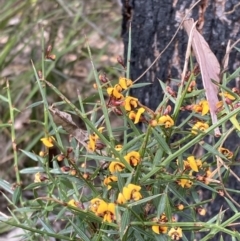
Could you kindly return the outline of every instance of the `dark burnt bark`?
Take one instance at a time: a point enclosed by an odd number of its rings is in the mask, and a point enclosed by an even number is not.
[[[188,9],[197,1],[193,0],[175,0],[171,1],[167,0],[122,0],[123,6],[123,14],[122,33],[125,49],[124,55],[126,60],[128,41],[128,29],[130,21],[132,25],[132,47],[130,65],[130,75],[132,80],[137,79],[149,66],[170,41]],[[202,33],[205,39],[216,56],[221,63],[225,54],[227,44],[229,39],[233,42],[240,38],[240,11],[239,0],[202,0],[191,12],[189,16],[195,20],[199,20],[198,30]],[[138,82],[150,82],[153,84],[140,89],[133,89],[131,94],[138,98],[140,102],[154,110],[161,101],[162,91],[158,79],[165,82],[171,78],[179,79],[183,67],[186,48],[188,38],[185,31],[181,28],[173,42],[157,62]],[[222,197],[218,197],[211,205],[208,213],[212,217],[218,213],[223,205],[223,209],[227,207],[226,203]],[[236,68],[240,66],[240,53],[234,49],[231,53],[229,63],[229,72],[232,73]],[[239,143],[239,137],[234,137],[226,144],[233,152]],[[232,188],[240,189],[240,183],[234,178],[230,178],[229,187]],[[240,167],[232,169],[240,177]],[[239,78],[231,83],[234,86],[238,86]],[[234,199],[240,203],[240,195],[235,195]],[[228,210],[225,217],[228,218],[233,214]],[[232,240],[225,236],[224,240]],[[213,240],[220,240],[216,236]]]
[[[192,0],[171,1],[167,0],[123,0],[123,15],[122,32],[125,48],[125,58],[128,44],[128,27],[131,19],[132,25],[132,41],[131,64],[131,78],[134,80],[141,75],[170,41],[186,12],[196,1]],[[233,12],[234,6],[238,4],[239,0],[219,0],[213,1],[203,0],[199,5],[194,8],[189,16],[200,22],[198,28],[221,63],[226,50],[227,43],[230,38],[233,42],[240,38],[240,5]],[[139,82],[150,82],[154,84],[141,89],[134,89],[132,94],[139,98],[142,103],[154,109],[158,104],[161,99],[161,90],[159,84],[158,79],[165,81],[170,78],[179,78],[183,67],[185,53],[187,41],[187,35],[185,31],[181,29],[171,45],[157,62]],[[233,50],[230,57],[229,71],[231,72],[240,65],[240,56],[239,52]]]

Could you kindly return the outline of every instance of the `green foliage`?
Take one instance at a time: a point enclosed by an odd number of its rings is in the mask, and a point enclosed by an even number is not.
[[[37,164],[33,167],[20,170],[16,172],[17,183],[14,192],[7,182],[0,180],[0,186],[12,195],[12,200],[8,200],[13,206],[12,218],[2,218],[3,223],[27,230],[26,237],[33,235],[42,235],[46,237],[54,237],[63,240],[74,240],[79,238],[83,240],[131,240],[135,239],[150,240],[175,239],[180,238],[187,240],[185,234],[200,231],[206,234],[202,240],[208,240],[219,232],[226,233],[239,239],[239,232],[227,229],[228,225],[233,224],[239,217],[239,213],[231,196],[224,197],[230,209],[236,212],[234,216],[223,222],[224,210],[207,222],[201,222],[199,217],[207,212],[205,205],[212,200],[202,200],[197,191],[199,187],[211,191],[214,197],[220,191],[229,193],[234,190],[225,189],[223,184],[227,181],[229,168],[236,161],[232,158],[238,154],[221,147],[227,139],[227,132],[212,146],[203,141],[206,136],[212,136],[216,127],[220,126],[222,130],[228,119],[240,113],[238,108],[230,110],[223,108],[219,111],[219,121],[212,126],[209,114],[201,115],[203,109],[192,109],[191,119],[192,125],[189,121],[178,124],[178,120],[171,117],[171,107],[167,104],[170,99],[174,104],[182,102],[174,111],[176,118],[188,103],[195,103],[196,108],[200,106],[199,101],[204,98],[204,93],[194,90],[186,98],[189,82],[178,91],[183,91],[185,98],[179,93],[170,95],[164,83],[160,83],[166,92],[158,112],[150,110],[133,97],[126,95],[128,89],[134,86],[130,80],[123,77],[119,77],[119,84],[114,85],[110,82],[104,83],[98,77],[89,47],[88,49],[98,90],[99,100],[90,104],[94,109],[87,114],[81,98],[79,98],[79,106],[75,105],[54,86],[43,77],[39,76],[34,66],[35,77],[43,100],[41,104],[45,115],[42,124],[47,132],[42,140],[45,148],[39,155],[30,151],[22,150],[23,154]],[[69,109],[85,123],[87,131],[78,128],[67,113],[62,111],[50,112],[45,92],[49,88],[55,92],[62,101],[54,107]],[[118,118],[127,125],[118,128],[124,135],[120,140],[112,127],[111,112],[122,113]],[[20,174],[35,174],[35,182],[23,187],[20,181]],[[209,123],[209,127],[204,129],[193,129],[196,122]],[[201,156],[193,156],[191,150],[192,146],[202,148]],[[67,134],[71,134],[73,139],[67,144],[62,143],[62,137]],[[59,222],[63,225],[62,230],[56,232],[54,228],[54,222]],[[147,131],[143,132],[133,124],[140,121]],[[10,87],[7,83],[8,96],[5,101],[11,104],[11,94]],[[32,199],[25,200],[24,194],[27,190],[32,192]],[[55,147],[57,155],[50,156],[50,149]],[[14,111],[10,104],[11,119],[14,124]],[[186,222],[176,222],[176,215],[182,218]],[[145,111],[137,118],[137,113],[142,107]],[[57,121],[56,116],[61,119],[61,127]],[[105,95],[109,95],[109,102],[105,100]],[[81,130],[82,140],[77,135]],[[16,166],[18,161],[18,152],[16,154]],[[173,136],[179,136],[178,140],[174,140]],[[15,133],[11,124],[13,138]],[[96,110],[100,111],[96,117]],[[120,99],[115,97],[120,94]],[[121,139],[126,141],[121,144]]]
[[[74,104],[77,100],[77,95],[76,88],[80,91],[85,103],[97,98],[93,94],[91,87],[91,83],[94,79],[93,72],[89,66],[88,55],[85,43],[88,38],[93,54],[94,62],[101,71],[108,71],[109,76],[115,77],[117,73],[116,70],[110,67],[116,61],[112,55],[122,49],[117,47],[120,45],[120,31],[121,11],[117,2],[101,1],[96,2],[95,0],[86,1],[50,1],[46,2],[33,0],[21,1],[10,0],[0,2],[0,29],[1,33],[0,48],[0,97],[1,103],[0,114],[1,118],[0,127],[1,132],[0,136],[1,145],[0,149],[1,169],[5,169],[5,172],[0,171],[0,175],[9,181],[12,181],[14,171],[4,167],[13,164],[9,129],[4,127],[10,126],[9,122],[9,105],[6,95],[6,79],[8,79],[11,85],[12,104],[15,108],[14,110],[16,137],[16,143],[18,147],[30,152],[39,152],[40,146],[38,143],[40,137],[44,135],[45,129],[40,120],[43,114],[41,110],[42,100],[32,69],[31,60],[33,61],[36,67],[37,71],[44,71],[43,75],[60,89]],[[48,45],[51,45],[55,50],[51,53],[56,56],[55,62],[50,59],[46,59],[44,67],[42,70],[42,61]],[[23,154],[18,157],[21,161],[19,167],[28,166],[32,166],[32,163],[27,160]],[[49,89],[47,94],[49,103],[58,101]],[[45,46],[43,50],[41,44],[41,40],[44,35]],[[101,24],[95,24],[101,22]]]
[[[60,90],[58,81],[52,79],[52,73],[62,76],[61,71],[56,71],[56,65],[80,43],[85,42],[85,37],[75,43],[72,39],[76,32],[69,31],[60,47],[46,50],[44,34],[45,29],[41,27],[42,60],[32,59],[32,72],[34,76],[33,89],[26,98],[33,101],[28,108],[33,109],[37,107],[42,114],[41,119],[36,115],[28,125],[41,126],[29,135],[28,143],[20,149],[17,148],[17,133],[14,125],[19,110],[14,106],[16,86],[8,80],[5,81],[6,90],[0,97],[9,111],[0,127],[8,132],[11,139],[16,178],[14,186],[0,178],[0,187],[11,196],[4,195],[10,206],[9,215],[0,216],[1,230],[6,230],[11,226],[23,228],[25,240],[47,239],[51,237],[62,240],[150,240],[187,240],[189,235],[193,241],[198,231],[204,236],[201,240],[209,240],[218,233],[225,233],[236,239],[240,238],[239,232],[229,229],[240,217],[238,210],[239,206],[231,197],[230,193],[238,191],[225,188],[231,169],[236,163],[237,150],[229,150],[223,147],[232,131],[240,133],[235,123],[229,131],[227,127],[227,121],[232,118],[238,118],[239,110],[237,104],[239,100],[238,94],[227,88],[225,83],[233,79],[239,71],[229,76],[223,75],[223,86],[219,87],[223,103],[219,103],[217,123],[212,124],[204,91],[198,89],[193,84],[198,74],[191,68],[189,78],[181,85],[177,93],[164,83],[160,81],[164,94],[157,110],[151,110],[129,95],[130,88],[139,88],[145,84],[135,84],[128,78],[130,70],[119,64],[119,80],[115,82],[114,75],[107,79],[97,71],[92,49],[87,41],[85,50],[88,54],[93,69],[89,75],[94,77],[96,85],[94,98],[83,99],[78,91],[76,100],[72,100]],[[200,218],[208,213],[207,206],[218,195],[223,195],[229,208],[235,213],[230,219],[223,220],[225,210],[220,210],[218,215],[212,216],[204,223]],[[8,64],[11,44],[17,44],[16,36],[3,52],[2,67]],[[71,5],[49,11],[51,17],[53,10],[58,12],[56,21],[61,21],[61,11],[66,11],[70,16],[75,2]],[[211,145],[205,141],[209,137],[214,138],[214,131],[219,126],[223,135],[217,137]],[[199,195],[199,189],[212,193],[212,199],[205,200]],[[19,168],[23,156],[28,159],[31,165]],[[72,19],[75,28],[79,19],[85,17],[77,13]],[[38,19],[34,11],[39,2],[25,1],[32,6],[33,15]],[[184,120],[180,120],[182,111],[189,111],[189,116]],[[84,129],[79,127],[73,116],[85,123]],[[34,152],[34,147],[42,142],[41,152]],[[48,93],[54,95],[54,104],[50,105]],[[26,174],[32,176],[31,180],[21,182]],[[6,24],[10,15],[6,14],[2,25]],[[24,2],[16,10],[24,8]],[[12,6],[13,2],[9,1],[8,8]],[[54,61],[53,53],[57,53]],[[131,59],[129,53],[127,62]],[[200,154],[195,154],[198,148]],[[56,228],[57,223],[61,228]]]

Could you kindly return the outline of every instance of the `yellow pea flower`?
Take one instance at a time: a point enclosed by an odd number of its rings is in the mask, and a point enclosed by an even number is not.
[[[42,144],[48,148],[50,148],[54,146],[54,144],[55,138],[52,136],[48,136],[50,137],[46,137],[39,139],[44,143]]]
[[[203,132],[209,128],[209,125],[206,123],[200,122],[198,121],[192,128],[191,133],[195,135],[199,134],[198,133],[198,131],[202,131]]]
[[[119,193],[118,197],[117,202],[121,204],[126,202],[130,200],[132,200],[136,201],[141,199],[142,197],[141,193],[139,192],[141,189],[141,187],[137,185],[132,184],[128,184],[125,188],[124,186],[122,193]]]
[[[178,210],[182,211],[184,209],[184,205],[183,204],[179,204],[176,206]]]
[[[41,177],[42,176],[40,172],[37,172],[34,177],[34,182],[37,183],[38,183],[42,182]]]
[[[127,162],[132,166],[137,166],[139,163],[141,159],[140,154],[141,153],[134,151],[132,151],[125,156],[124,157]]]
[[[89,151],[93,151],[93,153],[96,149],[96,143],[99,139],[99,136],[94,133],[93,134],[89,136],[89,140],[87,146],[87,147]],[[99,127],[98,130],[101,134],[102,132],[104,128],[105,127]]]
[[[98,198],[95,198],[91,200],[90,203],[90,204],[89,208],[92,212],[97,213],[98,211],[99,206],[103,204],[104,203],[106,202],[104,201],[103,200]]]
[[[179,179],[177,182],[177,184],[181,186],[183,188],[190,188],[192,186],[193,182],[191,180],[187,179],[186,179],[182,178],[184,179]]]
[[[38,172],[34,175],[34,182],[36,183],[43,182],[49,179],[42,173]]]
[[[201,113],[202,116],[206,115],[209,111],[209,105],[207,100],[201,100],[198,104],[194,105],[193,106],[193,111]]]
[[[153,232],[157,233],[158,234],[163,234],[167,233],[168,227],[164,226],[153,225],[152,228]],[[165,214],[164,213],[158,218],[153,218],[153,222],[155,222],[159,224],[167,223],[168,221],[168,220]]]
[[[96,214],[97,215],[101,217],[103,217],[103,221],[106,222],[111,222],[116,219],[115,214],[115,205],[114,203],[110,203],[102,202],[99,206],[97,211]]]
[[[231,100],[235,100],[235,97],[232,95],[226,92],[222,92],[224,93],[219,93],[219,95],[223,97]]]
[[[123,204],[127,202],[127,201],[123,195],[123,193],[119,193],[118,195],[117,202],[119,204]]]
[[[218,151],[222,154],[228,159],[231,159],[233,156],[233,152],[232,152],[229,150],[225,148],[221,147],[222,148],[218,148]]]
[[[70,206],[77,207],[76,202],[74,199],[71,199],[67,204]]]
[[[198,167],[199,169],[202,165],[202,161],[198,159],[197,161],[194,156],[189,156],[187,159],[187,161],[184,161],[184,165],[185,169],[189,169],[189,168],[196,172],[200,171],[199,170]]]
[[[116,172],[121,172],[125,167],[125,165],[120,162],[116,161],[112,161],[109,166],[109,170],[112,174]]]
[[[119,84],[122,88],[123,89],[125,90],[126,89],[131,86],[132,86],[133,83],[132,80],[128,79],[124,77],[120,77],[119,80]]]
[[[120,144],[119,144],[115,146],[115,150],[118,151],[119,151],[124,147]]]
[[[115,87],[109,87],[107,88],[107,92],[110,97],[113,97],[119,100],[119,99],[123,99],[124,98],[118,86],[118,85],[113,86]]]
[[[134,120],[134,124],[140,123],[139,122],[142,115],[145,111],[146,110],[142,107],[138,109],[137,112],[133,111],[130,111],[129,116],[129,117],[133,122]]]
[[[158,234],[166,234],[168,229],[168,227],[164,226],[152,226],[153,233],[154,232]]]
[[[179,227],[173,227],[175,228],[171,228],[168,233],[168,234],[171,238],[173,240],[180,240],[182,237],[182,229]]]
[[[117,177],[112,175],[113,176],[106,177],[103,182],[105,186],[109,187],[108,188],[108,190],[111,189],[111,186],[108,184],[112,182],[116,182],[118,179]]]
[[[173,126],[174,124],[174,122],[172,118],[168,115],[163,115],[165,116],[161,116],[158,120],[158,124],[166,126],[165,127],[165,128],[169,128]]]
[[[138,105],[138,99],[131,96],[127,96],[124,101],[124,106],[127,111],[131,111],[132,109],[137,107]]]

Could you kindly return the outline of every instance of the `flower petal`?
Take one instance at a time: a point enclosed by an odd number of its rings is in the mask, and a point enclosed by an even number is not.
[[[138,99],[131,96],[127,96],[124,101],[124,106],[127,111],[131,111],[133,109],[131,108],[136,108],[138,104]]]
[[[118,194],[117,203],[119,204],[123,204],[127,202],[127,201],[123,195],[124,194],[120,193]]]
[[[112,162],[111,162],[109,166],[109,170],[112,174],[116,172],[121,172],[125,167],[125,165],[120,162],[114,161]]]
[[[133,151],[129,153],[124,157],[127,162],[132,166],[137,166],[139,163],[141,158],[139,152]]]
[[[132,86],[132,80],[128,79],[124,77],[120,77],[119,80],[119,84],[122,88],[123,89],[125,90],[126,89],[131,86]]]
[[[165,127],[165,128],[169,128],[173,126],[174,124],[174,122],[172,118],[168,115],[163,115],[165,116],[161,116],[158,120],[158,124],[166,126]]]
[[[54,146],[53,144],[55,140],[53,136],[48,136],[50,137],[46,137],[39,139],[43,142],[43,146],[44,145],[48,148],[50,148]]]
[[[139,108],[135,117],[135,119],[134,124],[140,123],[139,122],[141,116],[145,111],[146,110],[142,107],[140,108]]]
[[[195,156],[190,156],[187,158],[189,165],[193,171],[198,172],[199,171],[198,168],[196,161],[194,157]]]

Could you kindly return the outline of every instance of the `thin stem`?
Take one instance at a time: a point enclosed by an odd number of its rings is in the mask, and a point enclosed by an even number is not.
[[[98,92],[100,97],[101,105],[103,114],[105,118],[106,127],[107,129],[109,138],[112,145],[114,145],[114,137],[112,131],[111,123],[110,122],[108,110],[106,106],[105,100],[103,94],[101,84],[96,71],[93,61],[91,51],[89,45],[87,45],[87,47],[91,62],[93,69],[94,75],[98,90],[99,90]]]
[[[12,104],[11,95],[10,87],[9,82],[9,80],[7,80],[6,83],[7,91],[8,101],[10,113],[11,132],[11,136],[13,152],[14,160],[14,165],[16,176],[17,185],[21,185],[20,172],[19,174],[18,165],[18,157],[17,152],[16,135],[14,125],[15,121],[14,114],[14,108]],[[21,204],[22,202],[22,198],[20,198]]]
[[[41,63],[42,67],[42,79],[45,79],[45,51],[44,34],[44,30],[42,26],[41,31],[41,41],[42,55],[42,60],[41,58],[42,65]],[[44,127],[46,131],[45,133],[45,137],[47,137],[48,129],[48,105],[44,105]],[[46,85],[43,81],[42,83],[42,87],[43,91],[42,94],[45,98],[46,94]]]

